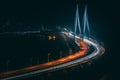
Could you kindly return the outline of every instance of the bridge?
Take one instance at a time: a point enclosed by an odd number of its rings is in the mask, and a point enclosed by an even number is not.
[[[81,49],[73,54],[71,54],[65,57],[61,58],[57,60],[51,61],[41,64],[33,66],[27,67],[22,69],[16,70],[5,72],[0,74],[0,80],[9,80],[16,79],[24,77],[28,77],[36,74],[48,72],[53,71],[59,70],[71,67],[85,63],[86,63],[102,55],[105,51],[104,47],[103,46],[99,44],[99,42],[93,39],[88,35],[90,35],[89,24],[87,14],[87,6],[85,6],[85,9],[83,19],[83,23],[84,21],[83,25],[80,24],[79,13],[78,9],[79,9],[77,4],[76,10],[75,25],[75,31],[71,33],[72,32],[69,32],[66,28],[66,31],[62,31],[61,33],[69,37],[70,38],[72,38],[80,48]],[[93,50],[90,54],[86,54],[88,53],[90,48],[88,47],[92,46],[94,48],[94,52]],[[81,28],[81,27],[83,27],[83,33]],[[78,27],[78,31],[79,31],[77,35],[77,29]]]

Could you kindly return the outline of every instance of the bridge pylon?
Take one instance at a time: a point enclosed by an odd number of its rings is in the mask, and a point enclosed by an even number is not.
[[[81,25],[79,17],[79,9],[78,11],[79,7],[77,3],[76,10],[75,19],[74,23],[75,21],[74,26],[74,38],[76,42],[75,36],[78,35],[80,35],[78,36],[84,40],[84,39],[86,35],[89,39],[90,34],[90,30],[89,25],[87,13],[87,6],[85,6],[85,8],[83,18],[83,24]],[[77,32],[77,28],[78,30],[80,32]],[[83,27],[83,30],[80,29]],[[78,34],[77,35],[77,33],[78,33]]]
[[[87,4],[85,7],[83,18],[83,40],[87,34],[89,35],[87,36],[89,39],[90,34],[90,30],[89,25],[87,13]],[[87,33],[87,32],[88,32],[88,33]]]
[[[79,7],[77,3],[76,10],[75,21],[74,25],[75,27],[74,31],[75,29],[74,33],[75,31],[74,38],[74,40],[77,32],[77,27],[79,31],[80,36],[81,34],[81,26],[79,16],[79,12],[78,7]]]

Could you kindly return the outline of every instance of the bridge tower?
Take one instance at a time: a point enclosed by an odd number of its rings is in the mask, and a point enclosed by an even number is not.
[[[78,3],[76,7],[75,23],[74,23],[74,27],[75,29],[74,29],[75,31],[74,31],[75,33],[74,33],[74,38],[76,40],[75,37],[77,35],[77,28],[78,28],[78,31],[79,31],[78,34],[81,35],[79,37],[81,37],[84,40],[85,36],[87,36],[89,38],[90,35],[89,22],[88,22],[88,16],[87,16],[87,6],[85,6],[84,15],[83,15],[83,23],[82,26],[81,26],[80,19],[79,19],[79,10],[78,9],[79,6],[78,6]],[[81,27],[83,27],[83,30],[81,31]],[[82,37],[81,37],[82,36]]]
[[[87,6],[85,6],[85,8],[83,18],[83,40],[85,37],[86,36],[89,38],[90,34],[90,30],[89,25],[87,13]],[[87,35],[88,35],[89,36],[87,36]]]
[[[74,25],[75,27],[74,31],[75,29],[74,33],[75,31],[74,38],[74,40],[77,32],[77,27],[79,31],[80,36],[81,34],[81,28],[79,16],[79,12],[78,7],[79,7],[77,3],[76,10],[75,21]]]

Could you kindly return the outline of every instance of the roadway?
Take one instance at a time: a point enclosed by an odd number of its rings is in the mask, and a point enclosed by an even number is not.
[[[79,37],[75,36],[76,38],[76,42],[80,45],[81,49],[81,50],[77,52],[66,57],[61,58],[57,60],[49,62],[42,64],[38,64],[40,65],[33,66],[18,70],[11,71],[0,74],[0,78],[1,78],[0,80],[7,80],[14,79],[22,77],[31,76],[31,75],[40,73],[52,71],[65,68],[68,67],[75,66],[75,65],[83,63],[88,62],[92,59],[96,58],[98,56],[102,55],[104,52],[104,48],[100,45],[99,44],[94,42],[94,41],[87,38],[86,38],[83,40],[82,41]],[[87,55],[86,54],[88,50],[88,46],[89,48],[88,44],[93,46],[95,49],[91,54]],[[72,37],[73,37],[72,33],[71,35],[68,35]]]

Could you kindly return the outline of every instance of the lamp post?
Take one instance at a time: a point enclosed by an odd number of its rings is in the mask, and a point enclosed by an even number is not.
[[[50,60],[50,55],[52,54],[48,53],[48,63]]]
[[[69,55],[73,54],[72,53],[72,49],[70,47],[69,49]]]
[[[62,51],[60,51],[60,58],[62,58]]]
[[[38,56],[37,64],[39,64],[39,58]]]

